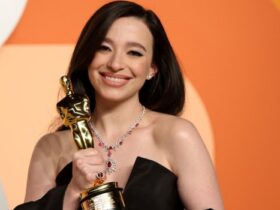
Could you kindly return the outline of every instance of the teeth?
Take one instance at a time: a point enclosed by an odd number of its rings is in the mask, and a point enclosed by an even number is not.
[[[117,82],[121,81],[125,80],[123,79],[114,77],[106,76],[105,77],[106,79]]]

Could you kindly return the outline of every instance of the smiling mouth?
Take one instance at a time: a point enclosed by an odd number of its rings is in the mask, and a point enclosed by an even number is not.
[[[110,86],[119,87],[125,85],[131,78],[131,77],[124,75],[108,73],[100,73],[102,77],[104,82],[108,85]]]
[[[106,80],[110,80],[116,82],[120,82],[124,80],[128,80],[126,79],[115,77],[108,76],[104,76]]]

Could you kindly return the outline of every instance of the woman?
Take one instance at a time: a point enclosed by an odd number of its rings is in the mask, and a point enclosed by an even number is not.
[[[124,189],[124,197],[127,209],[190,209],[197,210],[211,208],[218,210],[224,209],[212,164],[207,151],[195,127],[189,122],[176,116],[181,112],[184,104],[184,87],[182,75],[177,60],[160,21],[154,13],[134,3],[125,1],[114,1],[103,6],[89,19],[81,34],[74,51],[70,64],[68,75],[71,79],[75,93],[82,94],[87,94],[91,102],[92,118],[90,123],[96,147],[83,150],[77,149],[69,130],[60,131],[44,136],[35,147],[30,165],[28,179],[25,203],[15,209],[54,209],[75,210],[79,208],[79,194],[85,189],[91,186],[100,174],[105,174],[106,182],[115,181]]]

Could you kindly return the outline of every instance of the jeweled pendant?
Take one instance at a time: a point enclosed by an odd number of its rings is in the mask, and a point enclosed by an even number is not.
[[[109,157],[106,162],[107,169],[106,170],[107,173],[110,174],[116,171],[116,161]]]

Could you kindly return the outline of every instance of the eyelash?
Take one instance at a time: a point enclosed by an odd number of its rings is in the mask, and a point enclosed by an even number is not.
[[[143,56],[143,54],[137,51],[133,50],[132,50],[128,52],[129,55],[139,57]],[[111,50],[110,47],[109,47],[105,45],[101,45],[98,49],[100,51],[110,51]]]
[[[109,51],[111,49],[109,47],[105,45],[101,45],[98,49],[100,51]]]
[[[143,54],[137,51],[131,50],[133,51],[129,51],[128,54],[134,56],[140,57],[144,55]]]

